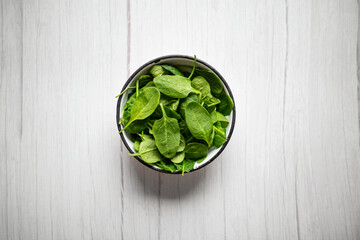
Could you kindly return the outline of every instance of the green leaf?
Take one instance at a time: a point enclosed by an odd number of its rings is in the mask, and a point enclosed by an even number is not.
[[[193,87],[201,92],[201,95],[204,102],[207,106],[214,106],[220,103],[220,100],[211,95],[211,89],[209,84],[204,77],[200,76],[196,77],[192,80],[192,87]]]
[[[208,153],[208,148],[206,145],[199,143],[195,142],[191,142],[187,144],[184,151],[185,151],[185,155],[186,159],[198,160],[199,159],[206,157]]]
[[[164,159],[159,162],[155,165],[162,169],[166,171],[173,172],[175,172],[177,169],[175,165],[171,161],[167,159]]]
[[[207,110],[202,106],[198,103],[194,102],[192,102],[187,105],[185,112],[185,117],[187,125],[191,133],[195,138],[200,139],[201,139],[207,142],[209,147],[211,144],[211,136],[212,130],[213,130],[211,117]]]
[[[149,71],[149,72],[154,78],[158,76],[160,76],[164,74],[165,74],[165,70],[161,67],[163,66],[158,65],[154,65]]]
[[[162,104],[160,104],[163,113],[163,117],[160,119],[155,121],[152,131],[155,139],[156,145],[161,154],[167,158],[171,158],[174,157],[178,149],[180,142],[180,131],[178,121],[174,118],[169,118],[166,114],[164,108]]]
[[[183,118],[185,118],[185,110],[187,106],[190,102],[197,102],[199,101],[198,96],[198,95],[191,93],[192,94],[188,94],[190,95],[184,99],[183,98],[179,106],[178,111]]]
[[[191,92],[199,93],[199,91],[193,88],[192,88],[190,80],[184,77],[175,75],[162,75],[154,78],[154,83],[160,92],[170,97],[177,98],[184,98],[188,96]]]
[[[127,125],[130,119],[131,111],[131,109],[136,99],[136,92],[129,97],[127,102],[125,104],[123,110],[123,121],[124,125]],[[141,120],[137,120],[130,124],[127,130],[130,133],[139,133],[143,131],[146,127],[146,125],[149,119],[145,119]],[[139,94],[140,93],[146,88],[142,88],[139,90]]]
[[[180,99],[175,99],[173,100],[168,103],[168,107],[173,110],[176,111],[179,105],[180,101]]]
[[[164,158],[163,157],[157,149],[156,146],[154,139],[147,135],[142,135],[143,141],[140,143],[139,152],[134,154],[129,154],[132,156],[140,156],[143,161],[147,163],[154,163],[162,160]]]
[[[193,79],[191,83],[192,87],[200,91],[202,96],[207,96],[205,95],[211,94],[211,89],[209,84],[204,77],[200,76],[198,76]]]
[[[184,160],[182,166],[182,174],[183,176],[185,172],[187,173],[194,169],[195,164],[196,162],[191,160],[185,159]]]
[[[183,161],[185,157],[185,153],[183,150],[182,152],[178,152],[172,159],[171,157],[171,161],[174,163],[179,163]]]
[[[133,145],[135,152],[139,152],[140,146],[140,141],[136,140],[135,140]]]
[[[205,78],[208,82],[209,83],[211,88],[211,92],[216,96],[221,93],[223,89],[223,85],[222,82],[218,76],[213,72],[209,70],[207,70],[196,68],[195,73],[196,76],[201,76]]]
[[[141,75],[138,79],[137,81],[139,82],[139,88],[141,88],[145,86],[150,82],[151,82],[153,78],[149,75]]]
[[[183,136],[181,134],[180,136],[180,141],[179,146],[177,150],[177,152],[182,152],[185,148],[185,140]]]
[[[221,123],[221,127],[226,128],[228,126],[229,122],[229,120],[223,115],[215,110],[214,111],[210,113],[212,120],[213,124],[217,122],[220,122]]]
[[[152,114],[155,110],[158,104],[159,104],[160,94],[158,90],[154,87],[150,87],[144,89],[135,100],[133,105],[131,108],[130,117],[129,121],[125,126],[120,132],[120,133],[126,129],[132,123],[136,120],[142,120],[146,118]]]
[[[170,108],[166,106],[163,106],[167,116],[171,118],[181,119],[181,117],[177,112]],[[162,112],[160,105],[158,105],[156,109],[152,115],[149,117],[152,119],[160,119],[162,116],[163,115]]]
[[[182,72],[178,69],[175,67],[171,65],[161,65],[163,68],[175,75],[182,76],[184,76]]]
[[[221,123],[219,122],[217,122],[214,126],[215,133],[213,142],[213,146],[216,148],[217,148],[221,147],[226,140],[226,128],[221,127]],[[216,124],[217,126],[217,127],[215,126]]]
[[[228,94],[224,93],[222,94],[224,95],[219,96],[220,104],[218,104],[217,109],[217,111],[221,113],[225,116],[231,115],[230,114],[234,106],[233,102],[231,98]]]
[[[146,89],[146,87],[150,87],[154,86],[154,85],[153,81],[148,82],[145,86]]]

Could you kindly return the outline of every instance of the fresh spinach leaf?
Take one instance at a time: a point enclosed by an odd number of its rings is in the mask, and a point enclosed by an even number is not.
[[[168,105],[169,108],[175,111],[176,111],[179,105],[180,101],[180,99],[174,99],[170,101]]]
[[[198,95],[191,93],[190,92],[189,96],[182,100],[180,103],[178,111],[182,117],[183,118],[185,118],[185,110],[187,106],[190,102],[197,102],[199,101],[198,96]]]
[[[171,65],[161,65],[163,68],[175,75],[182,76],[184,76],[182,72],[178,69],[175,67]]]
[[[149,75],[141,75],[138,79],[137,81],[139,82],[139,88],[141,88],[145,86],[150,82],[151,82],[153,78]]]
[[[230,114],[234,106],[233,102],[231,98],[228,94],[224,93],[222,94],[224,95],[219,96],[219,100],[221,101],[217,106],[217,111],[221,113],[225,116],[231,115]]]
[[[172,118],[181,119],[181,117],[177,112],[172,109],[168,107],[163,105],[165,111],[168,117]],[[160,119],[162,116],[163,115],[162,112],[160,105],[158,105],[156,109],[152,115],[149,117],[152,119]]]
[[[191,142],[187,144],[184,151],[185,151],[185,155],[186,159],[188,159],[197,160],[207,156],[208,152],[208,148],[206,145],[199,143],[195,142]]]
[[[176,155],[172,158],[171,159],[172,162],[175,163],[179,163],[183,161],[185,157],[185,152],[183,151],[181,152],[176,153]]]
[[[139,152],[140,146],[140,141],[136,140],[135,140],[133,145],[135,152]]]
[[[201,76],[205,78],[209,83],[211,87],[211,91],[217,98],[217,95],[221,93],[223,89],[223,85],[222,82],[218,76],[213,72],[209,70],[207,70],[196,68],[195,73],[196,76]]]
[[[186,159],[183,161],[182,168],[182,174],[183,176],[185,172],[187,173],[194,169],[194,167],[196,162],[191,160]]]
[[[154,86],[154,85],[153,81],[148,82],[145,86],[146,89],[146,87],[150,87]]]
[[[218,122],[213,126],[215,135],[214,136],[213,145],[216,149],[217,148],[221,147],[226,140],[226,128],[225,128],[221,126],[221,122]]]
[[[126,129],[132,123],[136,120],[142,120],[146,118],[152,114],[155,110],[158,104],[159,104],[160,94],[158,90],[154,87],[150,87],[144,89],[135,100],[130,112],[130,118],[128,122],[125,126],[125,127],[121,129],[120,133]]]
[[[190,102],[187,106],[185,110],[185,117],[187,125],[191,133],[195,138],[200,139],[201,139],[207,142],[209,147],[211,144],[211,138],[212,130],[213,130],[211,117],[210,115],[205,108],[198,103],[194,102]]]
[[[229,124],[229,120],[223,115],[215,110],[210,113],[212,120],[213,124],[217,122],[220,122],[221,123],[221,127],[226,128],[228,125]]]
[[[162,160],[164,158],[163,157],[158,150],[155,143],[154,139],[147,135],[144,135],[142,136],[143,140],[140,144],[138,153],[130,154],[132,156],[140,156],[143,161],[147,163],[154,163]]]
[[[162,161],[156,163],[156,167],[157,166],[162,169],[166,171],[175,172],[177,169],[175,165],[171,161],[167,159],[165,159],[161,160]]]
[[[164,105],[160,104],[162,110],[163,116],[161,119],[155,121],[152,131],[154,136],[156,145],[162,155],[169,159],[175,156],[179,146],[180,142],[180,131],[178,121],[174,118],[170,118],[165,114]]]
[[[177,152],[182,152],[185,148],[185,140],[183,136],[181,134],[180,136],[180,141],[179,146],[177,150]]]
[[[191,81],[188,79],[184,77],[175,75],[161,75],[154,78],[154,83],[160,92],[170,97],[177,98],[184,98],[186,97],[192,92],[199,94],[200,92],[192,87],[191,85]]]
[[[192,87],[193,87],[201,92],[202,99],[207,106],[214,106],[220,103],[220,100],[214,97],[211,93],[211,89],[209,84],[204,77],[200,76],[196,76],[192,81]]]
[[[164,69],[163,70],[162,66],[158,65],[154,65],[149,71],[149,72],[154,78],[158,76],[160,76],[166,73]]]
[[[124,106],[123,111],[123,122],[126,126],[127,125],[130,119],[131,111],[131,109],[135,101],[136,97],[136,93],[135,93],[131,95],[128,100]],[[146,125],[149,120],[148,118],[141,120],[137,120],[130,124],[127,130],[130,133],[139,133],[145,129],[146,127]],[[139,90],[139,94],[140,93],[146,88],[142,88]]]

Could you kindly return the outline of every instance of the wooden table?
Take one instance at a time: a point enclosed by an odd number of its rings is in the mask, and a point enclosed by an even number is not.
[[[1,0],[0,160],[0,239],[233,239],[360,239],[360,172],[359,127],[359,5],[356,0],[248,1],[173,1],[63,0]],[[236,127],[230,143],[220,157],[206,168],[182,177],[160,174],[148,169],[129,156],[118,134],[115,121],[116,96],[131,73],[148,60],[167,54],[195,55],[214,66],[227,80],[233,91],[237,108]]]

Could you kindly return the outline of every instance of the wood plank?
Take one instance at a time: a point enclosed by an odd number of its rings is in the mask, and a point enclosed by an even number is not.
[[[359,6],[356,1],[237,1],[233,0],[167,1],[99,1],[44,1],[40,0],[18,1],[1,0],[1,4],[0,155],[0,239],[360,239],[360,172],[358,80]],[[115,98],[130,74],[146,61],[167,54],[196,55],[212,65],[225,77],[234,94],[237,111],[236,127],[230,143],[220,157],[207,167],[183,177],[161,174],[146,168],[128,154],[118,135],[115,123]]]

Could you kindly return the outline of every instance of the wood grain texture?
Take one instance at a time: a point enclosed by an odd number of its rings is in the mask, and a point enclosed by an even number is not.
[[[272,1],[201,0],[197,1],[139,1],[105,1],[1,0],[0,123],[0,239],[305,239],[360,239],[360,212],[359,59],[359,2],[349,0],[305,1],[276,0]],[[205,168],[182,177],[160,174],[146,168],[129,156],[117,133],[115,121],[115,98],[128,76],[146,61],[167,54],[194,54],[212,65],[225,77],[233,91],[237,109],[237,119],[234,133],[228,146],[218,159]]]

